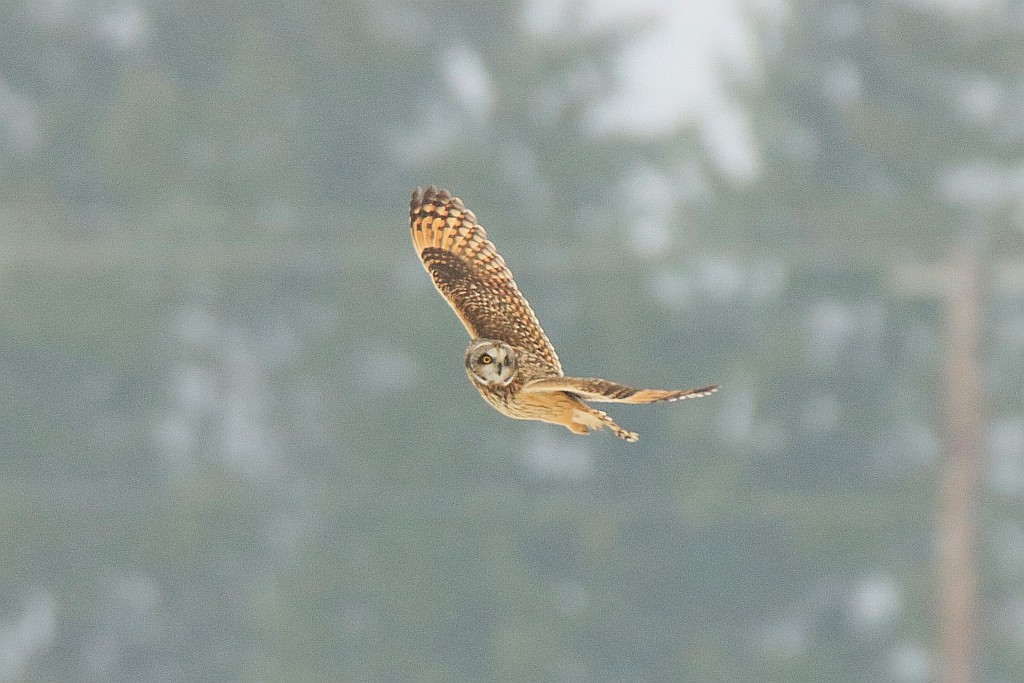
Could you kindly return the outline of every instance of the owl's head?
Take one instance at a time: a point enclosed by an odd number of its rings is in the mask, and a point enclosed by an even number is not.
[[[512,347],[501,341],[485,339],[475,339],[470,345],[467,351],[465,361],[468,374],[473,381],[482,386],[508,386],[515,377],[517,367],[515,351]]]

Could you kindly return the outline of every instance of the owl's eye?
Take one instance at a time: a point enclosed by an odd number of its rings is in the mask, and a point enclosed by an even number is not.
[[[489,355],[488,354],[484,354],[479,359],[481,363],[485,365],[489,364],[493,362],[493,358]]]

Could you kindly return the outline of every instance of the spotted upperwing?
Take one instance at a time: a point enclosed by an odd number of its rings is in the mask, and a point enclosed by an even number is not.
[[[410,222],[414,246],[436,287],[457,314],[472,337],[499,340],[529,352],[550,368],[552,375],[562,375],[558,358],[529,304],[520,292],[510,271],[472,212],[446,190],[428,187],[414,189],[410,205]]]

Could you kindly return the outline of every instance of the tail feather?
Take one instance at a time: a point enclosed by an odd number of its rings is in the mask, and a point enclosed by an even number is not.
[[[618,402],[636,404],[646,404],[658,402],[672,402],[687,399],[708,396],[718,391],[718,385],[711,385],[697,389],[673,390],[641,389],[635,390],[632,394],[620,399],[614,399]]]

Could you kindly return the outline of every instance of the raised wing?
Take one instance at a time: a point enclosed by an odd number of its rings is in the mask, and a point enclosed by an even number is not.
[[[562,375],[560,363],[553,347],[543,331],[529,304],[518,289],[510,271],[472,212],[446,190],[428,187],[414,189],[410,205],[410,222],[414,246],[436,287],[460,318],[472,337],[500,340],[510,345],[528,350],[549,367],[553,375]]]

